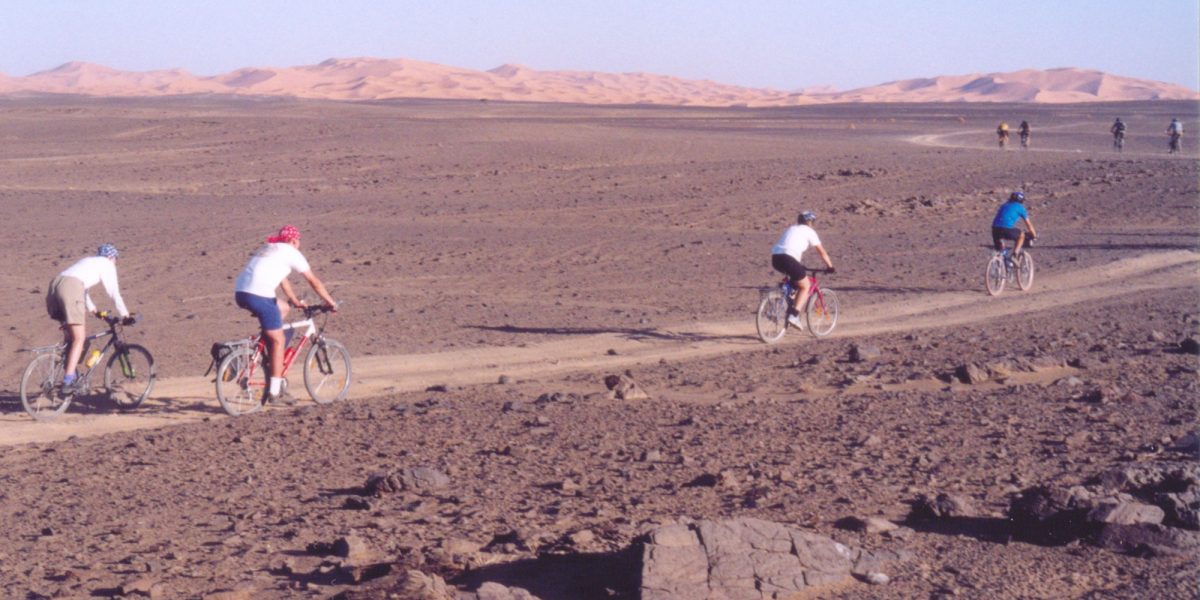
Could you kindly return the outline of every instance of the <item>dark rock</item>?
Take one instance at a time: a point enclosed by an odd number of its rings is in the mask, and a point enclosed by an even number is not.
[[[403,491],[414,491],[419,492],[434,491],[446,488],[450,483],[449,477],[444,473],[430,467],[415,467],[403,469],[397,473],[377,474],[370,475],[364,487],[362,495],[377,496]]]
[[[604,378],[604,383],[606,387],[610,392],[613,398],[621,400],[647,400],[651,397],[627,374],[623,375],[609,375]]]
[[[1068,490],[1046,486],[1035,486],[1022,492],[1011,500],[1008,513],[1012,524],[1015,537],[1037,543],[1059,545],[1085,537],[1095,532],[1097,528],[1088,518],[1088,514],[1093,507],[1089,497],[1076,487]]]
[[[913,507],[914,516],[928,518],[946,518],[973,517],[977,515],[977,511],[970,500],[962,496],[944,493],[940,493],[935,496],[923,495],[917,499]]]
[[[1193,336],[1190,336],[1181,341],[1179,346],[1181,351],[1188,354],[1200,354],[1200,340]]]
[[[849,356],[849,361],[859,363],[879,359],[882,354],[881,349],[877,346],[869,344],[856,344],[850,347]]]
[[[955,368],[955,377],[960,381],[967,384],[978,384],[988,381],[990,377],[985,367],[972,363],[964,363]]]
[[[345,499],[343,503],[343,508],[350,510],[371,510],[372,506],[369,500],[365,498],[356,496],[350,496]]]
[[[1130,525],[1106,524],[1095,538],[1096,545],[1114,551],[1148,557],[1167,556],[1195,557],[1200,551],[1200,533],[1161,525],[1150,524]]]

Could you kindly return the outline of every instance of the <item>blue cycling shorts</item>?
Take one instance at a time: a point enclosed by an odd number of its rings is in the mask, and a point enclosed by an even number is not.
[[[239,291],[235,293],[236,305],[251,312],[259,321],[261,329],[265,331],[280,330],[283,326],[282,316],[276,298],[258,296],[245,292]]]

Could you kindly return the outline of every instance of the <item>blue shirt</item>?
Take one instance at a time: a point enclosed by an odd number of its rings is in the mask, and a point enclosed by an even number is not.
[[[1013,201],[1006,201],[999,209],[993,221],[992,227],[1014,228],[1021,218],[1028,219],[1028,213],[1025,206],[1021,203]]]

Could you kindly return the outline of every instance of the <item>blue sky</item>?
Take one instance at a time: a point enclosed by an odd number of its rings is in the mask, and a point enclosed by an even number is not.
[[[313,64],[332,57],[366,56],[416,59],[479,70],[514,62],[533,68],[655,73],[741,85],[791,90],[827,84],[843,90],[907,78],[1038,68],[1079,67],[1200,88],[1200,3],[1196,0],[831,0],[825,3],[809,0],[429,0],[420,2],[375,0],[3,0],[0,4],[0,72],[19,77],[77,59],[135,71],[181,67],[199,75],[212,75],[247,66],[289,66]]]

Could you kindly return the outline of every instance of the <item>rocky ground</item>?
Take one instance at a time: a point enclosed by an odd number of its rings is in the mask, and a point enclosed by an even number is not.
[[[1130,290],[1114,279],[1111,295],[1033,304],[1020,315],[921,325],[868,336],[806,339],[703,359],[664,359],[614,371],[588,371],[389,394],[326,407],[304,405],[234,420],[216,416],[173,427],[6,447],[0,457],[0,588],[5,597],[401,597],[409,569],[443,580],[460,593],[514,585],[542,598],[637,598],[641,583],[639,545],[651,531],[673,524],[752,517],[901,559],[881,567],[887,583],[860,578],[810,591],[822,598],[1194,597],[1199,575],[1194,555],[1104,543],[1095,535],[1036,541],[1010,518],[1012,503],[1032,487],[1082,485],[1112,469],[1195,461],[1198,383],[1194,340],[1200,326],[1194,263],[1184,284]],[[357,355],[494,347],[496,353],[540,341],[690,321],[747,318],[758,287],[771,279],[764,254],[800,204],[817,207],[846,311],[881,300],[905,307],[947,292],[979,291],[989,215],[1011,187],[1025,187],[1045,243],[1037,251],[1040,282],[1143,254],[1196,249],[1197,162],[1156,155],[1131,139],[1125,156],[1075,151],[1113,112],[1148,125],[1178,106],[1036,108],[1046,129],[1029,153],[993,151],[983,126],[1013,107],[840,107],[787,111],[710,111],[420,104],[381,105],[26,101],[0,105],[2,150],[0,196],[13,210],[0,238],[11,296],[0,307],[11,326],[0,341],[5,352],[50,337],[38,313],[42,281],[90,243],[68,236],[71,227],[123,242],[125,298],[163,325],[141,330],[167,376],[201,372],[210,340],[247,328],[225,298],[233,276],[267,222],[297,215],[316,269],[349,304],[338,334]],[[605,376],[623,376],[647,395],[614,398]],[[1159,517],[1173,530],[1193,531],[1173,517]],[[23,418],[8,396],[4,417]],[[1024,302],[1017,291],[993,302]]]

